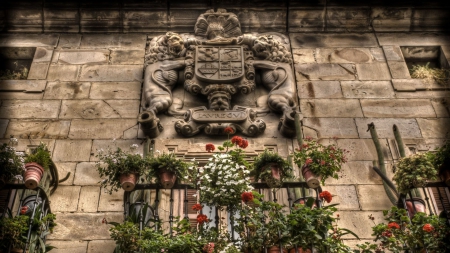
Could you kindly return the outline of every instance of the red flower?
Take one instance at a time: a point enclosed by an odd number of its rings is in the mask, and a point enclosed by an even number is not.
[[[203,251],[208,253],[212,253],[214,250],[215,244],[211,242],[209,243],[208,243],[203,247]]]
[[[197,222],[200,224],[204,224],[203,223],[208,221],[208,219],[206,215],[202,214],[198,214],[197,218]]]
[[[328,203],[330,203],[332,199],[332,197],[331,193],[327,191],[324,191],[320,193],[319,196],[322,199],[326,199],[324,200]]]
[[[321,160],[320,165],[325,165],[326,162],[323,160]]]
[[[243,137],[237,136],[233,136],[231,139],[231,141],[232,143],[237,145],[240,146],[243,139],[241,138]]]
[[[314,161],[310,158],[308,158],[307,160],[306,158],[305,165],[308,165],[312,163]]]
[[[215,146],[211,143],[207,143],[209,144],[206,144],[206,150],[207,152],[211,152],[215,150]]]
[[[246,139],[242,139],[241,143],[240,143],[239,147],[245,149],[248,145],[248,141]]]
[[[383,233],[382,231],[382,236],[389,237],[393,236],[391,235],[393,234],[389,231],[384,231]]]
[[[21,215],[25,215],[28,210],[28,206],[22,206],[21,209],[20,213]]]
[[[198,204],[194,204],[192,208],[194,211],[200,211],[202,209],[202,205],[197,203]]]
[[[226,127],[224,130],[225,133],[228,134],[233,134],[234,132],[233,128],[229,127]]]
[[[425,224],[422,229],[424,229],[422,230],[429,233],[431,232],[435,229],[434,228],[431,224]]]
[[[393,229],[400,229],[399,223],[398,225],[396,222],[391,222],[388,224],[388,228]]]
[[[251,193],[253,192],[243,192],[241,196],[242,201],[246,202],[246,203],[253,200],[254,198],[253,194]]]

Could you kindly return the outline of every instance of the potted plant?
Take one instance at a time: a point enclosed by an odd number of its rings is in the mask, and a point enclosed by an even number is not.
[[[23,174],[25,168],[24,165],[24,159],[22,155],[17,154],[14,147],[10,147],[5,143],[0,146],[0,189],[2,189],[6,183],[10,182],[14,178]]]
[[[441,148],[440,147],[434,155],[433,153],[433,163],[435,167],[435,169],[438,171],[440,179],[448,185],[446,186],[450,186],[450,143],[448,140]]]
[[[47,147],[44,143],[40,143],[31,153],[26,156],[24,161],[25,163],[24,181],[25,185],[28,189],[34,189],[38,186],[43,175],[45,171],[48,171],[52,163],[51,155]]]
[[[0,218],[0,252],[8,252],[9,248],[13,249],[15,248],[22,249],[25,245],[24,237],[26,238],[29,226],[29,217],[21,215],[15,216],[13,218],[11,210],[7,209],[7,212],[5,213],[2,212],[2,216]]]
[[[289,163],[276,152],[272,152],[266,149],[261,153],[254,159],[252,175],[253,174],[257,182],[260,179],[268,184],[272,188],[281,187],[284,180],[288,178],[293,178],[293,170]]]
[[[145,169],[149,167],[149,160],[141,156],[143,155],[133,152],[137,147],[137,143],[130,146],[130,152],[126,152],[120,148],[114,150],[108,149],[105,151],[102,149],[98,150],[96,157],[100,159],[96,164],[96,168],[99,173],[100,177],[105,178],[101,183],[101,187],[105,188],[111,195],[113,191],[118,191],[118,189],[122,188],[126,191],[130,191],[134,189],[136,182],[140,175],[144,175]]]
[[[306,138],[306,142],[294,153],[294,162],[302,169],[302,174],[307,184],[311,188],[316,188],[320,186],[320,182],[324,185],[325,180],[330,177],[338,179],[338,173],[341,169],[341,165],[347,161],[345,156],[346,150],[338,148],[335,144],[323,145],[310,138]]]
[[[188,176],[188,168],[189,164],[180,159],[177,158],[174,153],[164,154],[164,153],[160,155],[150,159],[150,167],[154,174],[149,174],[149,181],[151,178],[156,176],[157,181],[164,189],[168,189],[172,188],[175,183],[177,179],[182,179]]]
[[[448,243],[448,237],[450,232],[450,228],[446,223],[446,219],[433,215],[428,215],[425,213],[418,213],[410,220],[407,215],[407,211],[401,208],[393,207],[389,210],[383,211],[385,218],[385,222],[378,224],[374,224],[372,228],[375,241],[380,241],[379,249],[387,250],[395,253],[402,252],[405,250],[411,250],[415,252],[435,252],[447,252],[450,250],[450,246]],[[373,217],[369,216],[369,218],[373,221]]]
[[[205,165],[198,169],[198,178],[194,181],[198,181],[198,187],[200,194],[200,202],[216,206],[227,206],[231,207],[236,206],[241,202],[241,193],[250,191],[254,188],[250,185],[249,168],[249,164],[244,158],[243,149],[248,146],[248,141],[239,136],[234,136],[229,140],[225,141],[222,146],[217,147],[221,152],[214,153]],[[215,150],[215,146],[209,142],[205,147],[208,152]]]
[[[411,189],[416,188],[423,187],[429,180],[433,180],[437,179],[437,171],[434,166],[430,158],[431,157],[429,153],[424,153],[420,154],[416,154],[406,157],[400,158],[396,165],[396,170],[393,179],[396,183],[399,192],[403,194],[407,194]]]

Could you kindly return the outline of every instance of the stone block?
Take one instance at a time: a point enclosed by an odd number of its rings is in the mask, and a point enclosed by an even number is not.
[[[41,92],[45,89],[47,81],[43,80],[0,80],[0,90],[3,91],[14,91],[35,92]]]
[[[123,212],[109,212],[107,213],[64,213],[58,214],[58,225],[55,227],[54,232],[47,237],[50,240],[105,240],[110,239],[109,228],[112,226],[102,223],[103,218],[110,222],[114,222],[123,223]]]
[[[339,173],[339,179],[335,179],[331,178],[327,179],[325,183],[327,185],[335,185],[340,184],[345,185],[356,184],[354,185],[361,184],[365,184],[363,185],[372,184],[381,184],[382,180],[376,173],[372,168],[374,163],[371,161],[351,161],[343,164]]]
[[[50,200],[52,204],[51,207],[53,212],[73,212],[77,211],[77,209],[80,193],[80,186],[59,186],[57,191],[56,191],[50,196]]]
[[[395,94],[391,84],[389,81],[341,81],[342,91],[345,98],[394,98]]]
[[[118,139],[123,137],[124,132],[138,124],[136,119],[93,119],[95,120],[73,119],[71,125],[69,133],[69,138],[74,139],[109,139],[114,138]]]
[[[143,77],[143,66],[139,65],[96,65],[86,66],[86,65],[82,67],[80,77],[80,81],[119,81],[117,82],[124,81],[141,81]]]
[[[141,99],[141,82],[93,82],[91,86],[90,91],[89,98],[92,99]]]
[[[354,185],[344,186],[332,186],[327,184],[327,185],[322,186],[323,190],[329,191],[333,196],[334,194],[331,204],[339,204],[338,208],[340,209],[338,210],[360,210],[358,200],[356,189]]]
[[[256,32],[260,33],[269,32],[277,32],[282,33],[286,32],[287,13],[285,8],[278,6],[275,8],[258,8],[256,4],[255,7],[251,6],[248,8],[240,8],[226,7],[227,11],[234,13],[238,16],[241,24],[242,33],[247,33]],[[186,31],[187,32],[192,32],[192,28]],[[185,9],[181,11],[186,11]]]
[[[317,48],[315,56],[318,63],[372,63],[373,59],[371,52],[369,48]]]
[[[24,100],[41,100],[43,97],[43,93],[35,93],[21,92],[17,92],[13,91],[13,92],[8,91],[6,92],[1,92],[0,90],[0,100],[8,99],[17,100],[15,99]]]
[[[361,206],[361,210],[368,211],[383,210],[387,210],[391,208],[392,204],[387,196],[383,185],[357,185],[358,193],[358,198]]]
[[[31,141],[32,144],[29,143],[31,142],[27,139],[22,139],[18,138],[18,143],[14,145],[15,150],[21,152],[25,152],[28,148],[29,145],[34,145],[38,143],[32,142]],[[55,139],[39,139],[39,143],[41,143],[41,142],[45,144],[51,152],[54,150]],[[7,145],[10,141],[10,136],[5,136],[7,139],[0,140],[0,143],[7,143]]]
[[[305,32],[324,31],[325,13],[325,8],[290,8],[288,15],[288,23],[289,27],[288,28],[289,32]]]
[[[431,80],[417,79],[395,79],[397,80],[392,80],[393,86],[396,91],[425,91],[442,90],[443,86],[436,83],[436,82]]]
[[[450,91],[439,91],[435,90],[437,91],[424,91],[404,92],[396,92],[396,97],[400,99],[419,98],[446,98],[450,97]]]
[[[339,211],[340,216],[339,227],[345,228],[349,229],[356,234],[362,239],[371,239],[372,229],[373,223],[368,221],[368,216],[371,215],[374,217],[374,221],[376,224],[384,222],[384,218],[382,212],[358,211]],[[354,238],[352,235],[348,235],[343,238]]]
[[[359,100],[355,99],[302,99],[300,102],[300,107],[304,117],[322,117],[333,118],[340,117],[338,118],[358,117],[363,117]]]
[[[55,151],[53,155],[53,160],[56,162],[76,162],[89,161],[90,153],[92,142],[91,140],[56,140],[55,145]]]
[[[331,7],[327,7],[326,16],[327,31],[343,31],[347,32],[352,31],[372,31],[369,23],[370,9],[369,7],[333,7],[329,6]]]
[[[78,212],[85,212],[83,213],[92,212],[97,212],[100,193],[100,187],[96,186],[85,186],[81,187],[80,197],[78,207]]]
[[[383,50],[380,48],[369,48],[370,52],[372,56],[375,61],[382,62],[386,61],[386,60]]]
[[[131,151],[130,146],[134,144],[138,144],[138,149],[137,147],[136,153],[141,154],[143,154],[143,145],[140,145],[140,141],[139,143],[138,140],[116,140],[111,139],[107,140],[94,140],[91,153],[92,155],[90,161],[98,161],[98,158],[94,156],[98,153],[98,150],[103,149],[105,150],[110,149],[115,150],[116,148],[120,148],[125,151]],[[177,143],[180,143],[180,140],[177,140]],[[202,150],[204,149],[204,145],[202,145]]]
[[[118,192],[114,192],[111,194],[107,194],[106,190],[102,190],[101,193],[98,207],[98,211],[101,212],[115,212],[115,211],[119,212],[124,210],[123,205],[123,199],[124,193],[123,195],[123,190],[120,189]]]
[[[29,80],[36,79],[46,79],[49,68],[49,63],[34,63],[34,61],[31,65],[29,73],[27,77],[27,79],[31,79]]]
[[[58,61],[59,64],[108,64],[110,51],[108,50],[103,50],[99,49],[95,50],[90,50],[70,49],[60,50]]]
[[[443,33],[418,33],[420,32],[412,33],[404,33],[398,32],[396,33],[377,33],[376,35],[381,46],[391,45],[406,46],[427,46],[446,45],[450,45],[450,35]]]
[[[330,47],[377,47],[379,46],[376,38],[374,34],[370,33],[366,33],[362,34],[358,33],[291,33],[290,35],[292,48],[307,48]]]
[[[450,118],[444,118],[430,119],[418,118],[417,121],[421,130],[424,139],[425,138],[446,138],[446,139],[450,138]]]
[[[370,161],[377,160],[377,153],[374,145],[372,139],[338,139],[337,142],[338,146],[349,151],[350,152],[346,155],[349,161]],[[387,140],[380,139],[380,143],[385,160],[390,160],[391,158],[390,152],[388,146]]]
[[[436,117],[436,115],[429,99],[398,99],[394,100],[388,99],[365,99],[361,101],[362,109],[365,117],[376,117],[399,118],[429,117]]]
[[[42,11],[38,8],[33,8],[28,6],[21,8],[16,8],[19,6],[14,5],[15,8],[8,8],[7,13],[5,17],[5,21],[7,25],[6,27],[6,31],[11,32],[18,32],[37,33],[42,32]]]
[[[27,119],[16,120],[12,119],[9,124],[6,133],[8,136],[13,134],[17,138],[24,138],[39,139],[43,138],[54,139],[63,139],[67,138],[70,126],[70,121],[50,120],[25,120]]]
[[[64,179],[67,175],[68,177],[68,178],[62,182],[59,183],[59,185],[73,185],[74,180],[76,163],[70,162],[67,163],[63,162],[56,162],[55,164],[57,168],[60,180]]]
[[[59,35],[55,34],[11,34],[7,33],[9,34],[4,34],[0,35],[0,47],[48,47],[53,48],[51,47],[56,47],[58,41]]]
[[[102,31],[111,33],[112,32],[122,32],[122,22],[121,11],[118,9],[104,9],[84,8],[80,10],[80,20],[81,32],[85,33],[88,32],[98,32]]]
[[[52,81],[57,81],[55,80],[62,81],[77,81],[80,66],[74,65],[50,65],[49,69],[48,74],[47,80]]]
[[[390,45],[392,46],[384,46],[382,47],[387,61],[399,61],[403,62],[404,60],[404,58],[401,50],[399,46],[394,46]]]
[[[97,188],[101,185],[99,184],[102,179],[100,177],[98,172],[96,168],[96,164],[92,162],[80,162],[82,163],[78,163],[76,167],[76,171],[74,179],[74,183],[75,185],[88,186],[96,186]]]
[[[340,87],[339,81],[301,81],[297,83],[298,94],[300,98],[342,98],[341,85]]]
[[[57,248],[52,249],[52,253],[86,253],[86,249],[88,246],[88,241],[80,241],[82,240],[76,241],[67,241],[53,240],[48,240],[46,243]]]
[[[116,245],[114,240],[95,240],[89,242],[88,249],[87,253],[108,253],[113,252],[116,246]]]
[[[111,48],[132,49],[145,49],[146,44],[147,36],[143,34],[87,34],[83,36],[80,48]]]
[[[59,39],[58,48],[79,48],[79,47],[81,43],[81,34],[61,34]]]
[[[293,52],[294,63],[316,63],[314,49],[293,49],[292,54]]]
[[[358,133],[354,122],[352,118],[312,118],[303,118],[303,128],[309,128],[313,130],[317,133],[317,138],[331,138],[335,137],[342,138],[358,138]]]
[[[3,100],[1,106],[0,114],[0,118],[10,118],[33,119],[46,118],[48,119],[53,118],[57,118],[60,105],[60,101],[54,100],[48,100],[44,101],[40,100]]]
[[[57,81],[55,82],[48,82],[45,90],[44,99],[84,99],[88,98],[91,85],[89,82],[61,82]]]
[[[389,61],[387,62],[390,70],[391,75],[393,79],[405,79],[410,78],[410,75],[409,70],[405,62],[391,61]]]
[[[93,119],[118,118],[130,118],[137,119],[139,112],[139,108],[140,100],[62,100],[61,112],[58,118],[73,119],[77,118],[88,119]]]
[[[388,6],[390,7],[375,7],[375,6],[371,8],[372,10],[371,17],[372,23],[374,30],[378,32],[381,31],[409,31],[411,24],[411,20],[412,8],[403,8]]]
[[[450,117],[450,98],[448,97],[446,98],[436,99],[432,99],[431,102],[434,109],[438,118],[443,117],[441,118],[448,117],[446,118]]]
[[[377,133],[379,138],[384,138],[395,139],[393,128],[394,123],[399,128],[402,138],[421,138],[422,136],[418,125],[415,119],[389,118],[356,118],[355,120],[359,135],[360,138],[371,138],[370,132],[367,132],[369,122],[370,123],[374,123],[376,127]]]
[[[80,28],[79,25],[79,9],[74,6],[72,6],[76,8],[43,8],[44,14],[44,32],[63,32],[67,33],[70,32],[74,33],[78,33]]]
[[[111,57],[111,64],[134,64],[143,65],[144,63],[144,58],[145,50],[128,50],[114,49],[116,50],[111,50],[111,54],[110,59]]]
[[[353,64],[316,64],[295,64],[296,76],[297,80],[355,80],[355,70]]]
[[[124,27],[124,32],[154,32],[156,31],[161,32],[165,32],[169,30],[168,23],[168,16],[167,9],[144,9],[146,10],[136,8],[135,9],[125,10],[124,13],[123,23]]]
[[[440,6],[437,8],[414,8],[414,11],[412,15],[411,22],[411,31],[424,31],[428,32],[433,31],[443,31],[449,29],[448,18],[448,9],[444,7]]]
[[[33,60],[33,62],[41,63],[42,62],[50,62],[52,58],[53,52],[54,50],[52,49],[40,47],[37,47],[35,53]]]
[[[0,119],[0,138],[4,138],[5,137],[5,133],[8,125],[9,124],[9,120],[4,119]]]
[[[356,64],[356,68],[359,80],[390,80],[391,78],[388,67],[386,63],[378,62],[380,63],[364,64]]]

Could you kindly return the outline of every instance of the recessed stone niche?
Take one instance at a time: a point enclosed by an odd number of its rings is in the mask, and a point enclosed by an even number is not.
[[[36,47],[0,47],[0,80],[8,80],[27,79],[28,75],[34,55],[35,55]]]
[[[440,46],[400,46],[401,50],[408,68],[408,69],[412,69],[413,65],[425,66],[427,63],[430,68],[449,68],[448,62],[443,53]]]

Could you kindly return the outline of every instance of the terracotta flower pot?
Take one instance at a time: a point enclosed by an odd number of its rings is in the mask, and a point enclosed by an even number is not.
[[[44,170],[42,166],[36,163],[32,162],[30,163],[26,163],[25,166],[25,171],[23,177],[24,177],[25,187],[29,189],[33,189],[37,188],[44,173]]]
[[[309,253],[313,252],[309,249],[304,250],[301,248],[297,248],[298,251],[296,251],[296,248],[292,248],[289,252],[290,253]]]
[[[423,200],[420,198],[413,198],[412,200],[410,199],[406,199],[406,208],[408,212],[410,218],[412,218],[416,213],[417,212],[426,212],[426,206],[424,200]]]
[[[313,189],[318,188],[320,185],[320,179],[321,177],[316,175],[313,173],[311,171],[308,166],[303,166],[302,169],[302,174],[308,186]]]
[[[175,174],[172,172],[165,170],[164,170],[159,173],[159,177],[162,188],[167,189],[171,189],[174,185],[176,181],[177,178]]]
[[[261,169],[263,171],[270,170],[270,175],[267,175],[263,178],[261,179],[271,188],[275,188],[280,187],[282,183],[281,179],[282,173],[280,167],[275,163],[270,163],[266,165]]]
[[[274,246],[270,247],[267,251],[267,253],[281,253],[279,246]],[[287,253],[287,249],[283,248],[283,253]]]
[[[129,173],[131,174],[122,174],[119,179],[122,187],[125,191],[132,191],[135,187],[138,177],[138,175],[133,173]]]

